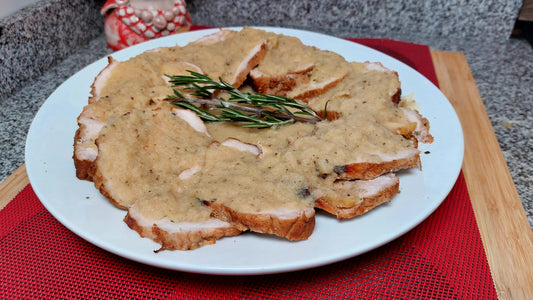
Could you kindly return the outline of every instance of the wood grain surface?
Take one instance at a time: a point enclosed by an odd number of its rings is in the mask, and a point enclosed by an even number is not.
[[[453,52],[431,51],[432,56],[441,89],[455,108],[463,127],[465,142],[465,156],[462,170],[467,184],[472,204],[499,299],[533,299],[533,232],[528,221],[523,207],[509,172],[492,127],[464,54]],[[29,183],[24,164],[0,185],[0,210],[4,207]]]
[[[465,139],[465,156],[462,170],[466,181],[472,204],[499,299],[533,299],[533,234],[522,204],[513,182],[476,85],[464,55],[459,53],[431,51],[439,82],[440,88],[450,101],[455,109],[461,122]]]
[[[29,180],[27,176],[25,165],[24,164],[20,167],[6,179],[0,183],[0,210],[4,208],[25,186],[29,184]]]

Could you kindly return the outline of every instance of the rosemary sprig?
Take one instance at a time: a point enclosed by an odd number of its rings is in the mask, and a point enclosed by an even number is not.
[[[245,127],[267,128],[280,126],[298,121],[315,123],[322,120],[314,111],[290,98],[280,96],[242,92],[221,78],[216,81],[202,74],[188,70],[191,75],[166,75],[173,87],[180,87],[192,91],[191,95],[199,98],[186,98],[175,88],[174,94],[167,97],[175,105],[195,111],[205,122],[239,122]],[[219,98],[214,94],[215,90],[226,91],[229,95],[228,99]],[[215,108],[215,113],[208,112]],[[208,107],[209,111],[203,107]]]

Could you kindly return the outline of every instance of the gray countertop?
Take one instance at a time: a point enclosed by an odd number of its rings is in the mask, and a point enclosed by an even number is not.
[[[341,37],[361,37],[386,38],[429,45],[431,49],[463,52],[466,56],[499,142],[530,222],[533,226],[533,50],[526,40],[508,38],[510,29],[499,23],[496,29],[490,29],[490,23],[500,19],[508,25],[516,12],[517,0],[512,8],[508,2],[491,13],[505,15],[505,17],[485,20],[480,29],[471,30],[469,34],[445,34],[452,30],[467,30],[468,24],[461,23],[453,29],[441,27],[436,35],[434,28],[429,35],[427,31],[408,28],[383,28],[373,24],[351,28],[340,23],[327,27],[315,22],[282,24],[274,20],[256,21],[254,13],[236,20],[230,17],[226,20],[211,19],[197,8],[204,2],[199,0],[190,2],[190,11],[195,23],[212,26],[235,25],[281,25],[326,33]],[[48,0],[27,9],[7,20],[0,20],[0,71],[2,86],[0,94],[0,182],[24,163],[24,148],[27,131],[35,114],[46,99],[62,82],[88,64],[111,53],[106,44],[99,22],[98,5],[93,3],[87,6],[84,1]],[[79,5],[87,13],[85,18],[95,29],[85,31],[83,36],[77,38],[76,33],[69,33],[74,40],[50,48],[42,41],[32,41],[20,15],[38,10],[54,12],[58,6]],[[30,46],[37,49],[37,54],[51,48],[44,56],[55,56],[55,60],[34,60],[41,70],[34,75],[16,69],[20,61],[12,60],[10,70],[3,66],[9,59],[8,50],[14,53],[13,43],[22,43],[21,51]],[[14,39],[8,25],[15,23],[26,31],[24,40]],[[418,17],[414,8],[405,8],[410,19]],[[448,8],[443,7],[443,13],[452,14]],[[486,29],[486,37],[481,37],[484,25]],[[344,10],[329,14],[344,14]],[[308,6],[307,13],[316,8]],[[415,23],[424,20],[410,20]],[[354,1],[361,4],[365,1]],[[24,66],[25,70],[32,67]]]

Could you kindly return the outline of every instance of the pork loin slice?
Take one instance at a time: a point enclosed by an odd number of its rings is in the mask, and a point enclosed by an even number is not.
[[[308,100],[308,106],[320,115],[324,115],[325,110],[328,120],[333,120],[357,110],[363,110],[375,117],[379,123],[388,128],[396,134],[400,134],[408,138],[415,138],[422,143],[430,143],[434,140],[429,131],[429,122],[414,109],[404,106],[405,101],[401,101],[401,86],[397,72],[391,70],[376,62],[351,62],[351,73],[331,90]]]
[[[220,78],[234,86],[239,88],[246,79],[251,70],[255,67],[262,61],[266,54],[267,46],[267,38],[263,31],[245,27],[241,31],[222,30],[214,34],[206,36],[179,49],[171,48],[162,49],[162,55],[170,58],[177,57],[182,61],[186,61],[197,65],[204,71],[206,75],[216,80]]]
[[[125,92],[130,91],[132,96],[128,96],[123,94],[115,96],[121,99],[110,105],[105,103],[99,103],[102,93],[109,94],[109,90],[104,88],[107,80],[113,80],[114,76],[112,72],[115,68],[120,71],[120,63],[109,56],[109,64],[99,74],[96,78],[92,86],[92,97],[89,98],[89,105],[85,106],[82,112],[77,119],[79,127],[75,134],[73,158],[76,170],[76,175],[80,179],[92,180],[93,172],[93,164],[97,154],[97,148],[95,144],[95,140],[98,136],[99,132],[106,123],[110,113],[125,113],[131,109],[135,108],[142,109],[153,109],[160,105],[169,106],[165,103],[161,103],[167,96],[171,94],[170,84],[168,78],[165,74],[180,75],[188,75],[190,70],[200,73],[204,73],[199,67],[193,64],[185,62],[169,62],[162,65],[158,71],[153,71],[154,75],[159,74],[159,78],[145,78],[145,81],[153,82],[153,90],[165,90],[169,91],[151,95],[152,97],[143,101],[135,101],[136,93],[129,88],[125,88]],[[180,92],[185,95],[189,95],[190,91],[181,89]],[[110,102],[109,95],[104,95],[104,102]],[[146,82],[137,88],[146,89]]]
[[[322,94],[308,99],[308,106],[317,112],[322,116],[327,104],[328,119],[334,119],[343,115],[347,115],[356,110],[364,110],[375,115],[380,119],[388,121],[407,121],[404,119],[400,119],[398,115],[398,109],[395,104],[399,101],[401,91],[399,78],[397,73],[386,68],[379,63],[375,63],[367,62],[363,63],[357,62],[352,62],[348,64],[350,72],[338,85]]]
[[[399,107],[402,111],[412,123],[410,124],[416,124],[409,129],[402,131],[402,127],[399,128],[400,132],[399,133],[409,138],[409,137],[413,136],[419,141],[425,143],[432,143],[434,138],[429,132],[430,124],[428,120],[421,115],[418,111],[403,107]]]
[[[241,231],[228,223],[215,218],[210,218],[204,221],[190,222],[177,222],[167,217],[160,219],[153,219],[147,216],[142,210],[138,208],[139,204],[134,204],[129,209],[124,221],[130,228],[138,232],[141,237],[145,237],[161,244],[161,248],[155,252],[163,250],[192,250],[207,245],[215,244],[216,240],[223,237],[240,235]],[[161,203],[155,203],[155,205],[161,205]]]
[[[393,173],[389,173],[370,180],[355,180],[351,181],[345,180],[339,180],[334,183],[333,187],[320,192],[325,193],[315,201],[315,207],[319,208],[337,216],[338,219],[343,219],[350,218],[361,215],[382,204],[391,201],[392,197],[399,192],[399,179]]]
[[[348,73],[349,69],[343,57],[333,52],[321,50],[315,47],[304,45],[298,38],[281,35],[277,35],[269,37],[266,56],[257,67],[250,73],[255,89],[262,93],[274,94],[299,99],[305,101],[309,98],[321,94],[334,86],[344,78]]]
[[[171,87],[163,74],[173,75],[188,74],[187,70],[203,73],[213,78],[221,78],[235,86],[240,86],[252,68],[256,66],[264,56],[266,48],[266,40],[262,37],[256,37],[253,32],[242,30],[241,32],[221,33],[218,38],[198,43],[192,43],[183,47],[158,48],[157,51],[148,51],[121,63],[111,58],[109,64],[96,78],[93,84],[92,95],[89,101],[89,105],[85,107],[78,119],[79,128],[75,135],[73,156],[77,177],[81,179],[92,180],[93,163],[96,157],[96,148],[95,141],[101,128],[106,124],[108,118],[114,114],[123,114],[133,109],[151,109],[162,104],[167,96],[173,93]],[[105,101],[98,100],[105,97]]]
[[[225,40],[233,38],[237,33],[237,31],[229,30],[224,30],[220,29],[220,30],[212,34],[204,36],[190,43],[193,44],[200,44],[208,46]]]
[[[298,240],[307,239],[311,234],[315,225],[313,200],[308,192],[304,176],[288,170],[278,162],[260,158],[260,151],[256,146],[240,142],[234,138],[227,141],[211,145],[206,156],[206,161],[199,184],[198,197],[213,210],[213,216],[229,223],[241,230],[250,230],[255,232],[271,234],[291,240]]]
[[[96,157],[97,153],[96,145],[94,144],[94,140],[100,130],[105,124],[105,122],[92,115],[90,110],[84,109],[77,119],[78,125],[79,126],[75,133],[73,158],[76,171],[76,176],[80,179],[91,179],[90,169]],[[96,102],[100,99],[102,88],[107,80],[110,78],[112,70],[117,66],[119,62],[111,57],[108,57],[108,65],[99,72],[91,86],[91,95],[88,100],[89,104]]]
[[[354,162],[343,165],[335,166],[334,171],[339,179],[351,179],[349,180],[358,179],[367,180],[375,178],[383,174],[400,171],[400,170],[412,168],[421,167],[420,158],[420,151],[416,149],[408,149],[397,153],[393,155],[376,154],[382,159],[378,162],[368,162],[364,161],[360,162]]]
[[[253,81],[254,88],[258,93],[284,96],[296,86],[309,83],[309,72],[314,68],[314,64],[308,64],[310,65],[302,66],[300,69],[279,75],[273,75],[264,73],[257,68],[253,69],[249,74]]]
[[[199,174],[204,163],[205,151],[212,140],[208,135],[204,124],[193,111],[174,108],[169,110],[160,109],[156,111],[134,110],[122,115],[112,117],[102,130],[97,142],[99,152],[95,164],[94,184],[113,204],[128,211],[125,222],[142,236],[163,244],[160,250],[169,249],[187,250],[214,243],[218,238],[240,234],[240,230],[228,223],[211,217],[211,210],[197,199],[193,193],[199,178]]]
[[[189,74],[186,70],[191,70],[202,73],[199,67],[189,63],[181,62],[169,62],[163,65],[153,64],[150,74],[137,74],[129,62],[121,62],[109,57],[109,63],[98,75],[93,83],[88,105],[84,107],[77,119],[79,127],[76,132],[74,139],[74,145],[73,158],[76,170],[76,176],[80,179],[92,180],[93,174],[93,164],[97,154],[97,149],[95,141],[100,131],[107,122],[108,118],[114,114],[123,114],[135,108],[140,109],[153,109],[161,105],[168,106],[168,104],[161,101],[171,94],[171,89],[167,78],[164,74],[174,74],[178,75]],[[146,95],[138,96],[141,92],[150,88],[151,92]],[[186,94],[186,90],[181,92]]]
[[[316,172],[319,177],[332,176],[338,179],[361,179],[365,180],[372,179],[383,174],[419,166],[419,152],[416,142],[396,134],[377,122],[373,116],[365,111],[361,111],[333,121],[323,121],[316,124],[311,131],[296,138],[288,137],[288,145],[283,154],[287,165],[295,169],[305,168],[309,172]],[[280,132],[291,129],[282,128]]]
[[[94,185],[119,208],[127,208],[134,204],[138,199],[154,193],[168,193],[178,187],[174,187],[180,183],[185,184],[179,177],[181,173],[197,166],[202,166],[205,149],[212,139],[206,134],[204,124],[193,111],[174,109],[174,113],[169,110],[160,110],[154,111],[134,109],[130,112],[112,117],[109,122],[101,131],[96,143],[98,147],[98,155],[95,161]]]
[[[309,208],[302,210],[296,215],[293,211],[285,212],[281,209],[272,212],[252,213],[244,213],[237,209],[233,209],[228,205],[214,201],[205,201],[205,204],[209,206],[213,211],[213,216],[221,220],[223,220],[244,231],[248,229],[255,232],[275,235],[290,240],[302,240],[306,239],[312,234],[315,224],[315,209]]]
[[[308,53],[293,52],[305,47],[299,39],[293,37],[277,35],[260,31],[258,34],[263,34],[268,38],[266,55],[264,60],[255,68],[249,73],[257,92],[265,94],[272,94],[284,96],[297,85],[309,83],[309,72],[315,67],[314,58]]]

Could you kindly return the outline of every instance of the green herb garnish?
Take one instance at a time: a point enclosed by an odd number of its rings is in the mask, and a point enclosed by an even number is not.
[[[221,78],[216,81],[202,74],[188,70],[191,75],[166,75],[173,87],[178,87],[192,91],[191,95],[199,98],[186,98],[175,88],[174,94],[167,97],[175,105],[192,110],[205,122],[239,122],[244,127],[267,128],[277,127],[298,121],[315,123],[322,120],[314,111],[290,98],[280,96],[255,93],[242,92]],[[226,91],[229,95],[229,99],[224,99],[215,95],[214,90]]]

